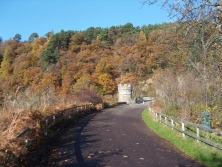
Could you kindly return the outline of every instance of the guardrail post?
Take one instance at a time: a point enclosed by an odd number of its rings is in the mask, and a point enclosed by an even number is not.
[[[69,108],[68,113],[69,114],[68,118],[71,118],[71,110]]]
[[[197,142],[199,142],[200,135],[199,131],[199,127],[196,127],[197,138]]]
[[[182,131],[184,132],[185,130],[184,122],[182,122]],[[185,137],[185,132],[184,134],[183,132],[183,137]]]
[[[55,115],[53,115],[53,121],[55,124]]]
[[[46,128],[48,125],[48,119],[46,119]],[[46,129],[45,134],[47,137],[47,133],[48,129]]]
[[[154,116],[154,114],[151,108],[152,107],[148,107],[148,111],[149,110],[151,115],[152,115],[153,118]]]
[[[63,109],[62,114],[62,118],[64,122],[65,119],[65,114]]]
[[[172,129],[175,129],[173,128],[174,126],[174,122],[172,118],[171,121]]]
[[[25,139],[26,147],[29,141],[29,129],[27,133],[26,131],[26,141]]]
[[[156,114],[152,108],[150,106],[149,109],[150,110],[153,117],[155,117],[155,113]]]
[[[78,107],[76,105],[75,110],[75,115],[77,115],[78,111]]]

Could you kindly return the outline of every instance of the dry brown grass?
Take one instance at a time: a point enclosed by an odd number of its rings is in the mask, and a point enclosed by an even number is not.
[[[62,110],[67,107],[64,103],[64,99],[62,97],[58,96],[52,91],[47,94],[43,94],[28,92],[24,93],[11,94],[4,98],[4,104],[0,111],[0,165],[6,165],[2,162],[11,161],[9,158],[11,154],[12,155],[18,157],[27,153],[27,149],[24,145],[24,138],[19,140],[16,136],[25,130],[28,126],[32,132],[36,132],[32,134],[37,135],[40,129],[40,121],[47,115],[54,113],[59,110]],[[37,136],[30,135],[31,139]]]
[[[163,109],[160,104],[157,103],[159,102],[152,102],[150,106],[155,110],[158,112],[161,112]]]
[[[25,146],[24,138],[17,138],[17,135],[24,131],[28,126],[32,132],[34,130],[37,133],[33,133],[37,135],[40,130],[40,121],[44,118],[43,114],[39,111],[35,110],[22,110],[24,111],[20,111],[17,113],[13,113],[14,116],[8,116],[6,121],[4,121],[4,119],[6,115],[1,116],[1,124],[5,123],[4,125],[6,126],[0,135],[0,165],[13,164],[12,159],[15,157],[20,157],[24,155],[28,152],[27,148]],[[29,135],[30,139],[33,139],[37,136],[33,136]],[[9,123],[9,118],[12,118],[11,122]]]
[[[17,119],[13,119],[10,125],[1,133],[0,138],[0,146],[1,150],[3,150],[12,153],[17,156],[18,156],[21,154],[25,154],[27,151],[25,147],[23,145],[21,140],[19,139],[17,139],[17,135],[23,131],[24,131],[24,129],[28,127],[31,129],[35,129],[37,132],[40,128],[40,122],[43,118],[43,116],[40,112],[36,110],[32,111],[24,110],[25,111],[21,111],[19,116]]]
[[[71,108],[77,105],[79,106],[87,103],[86,101],[80,102],[78,96],[67,96],[59,95],[54,89],[50,88],[44,91],[34,92],[30,91],[32,90],[27,90],[23,92],[16,91],[15,93],[12,92],[5,95],[3,105],[0,111],[0,166],[2,165],[4,166],[12,161],[11,157],[20,157],[24,155],[28,152],[27,148],[25,146],[25,136],[18,139],[17,135],[23,132],[26,128],[30,129],[29,139],[34,141],[39,140],[40,131],[42,131],[41,122],[46,116],[56,113],[59,111],[69,108]],[[102,107],[98,105],[95,107],[99,109]],[[44,138],[42,135],[40,138]]]

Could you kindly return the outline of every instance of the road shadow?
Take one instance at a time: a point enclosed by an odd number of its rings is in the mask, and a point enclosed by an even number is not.
[[[90,152],[87,157],[83,155],[82,150],[87,149],[85,148],[95,147],[95,146],[100,140],[98,134],[94,133],[93,128],[94,127],[87,126],[90,121],[96,116],[102,112],[105,112],[103,111],[99,111],[99,112],[91,114],[84,118],[78,122],[73,124],[70,124],[68,128],[64,130],[61,133],[59,138],[54,140],[54,141],[50,146],[48,150],[47,150],[41,163],[41,166],[45,166],[49,167],[53,166],[66,167],[99,167],[104,165],[100,165],[101,160],[105,157],[107,156],[118,155],[121,151],[122,150],[115,151],[117,150],[104,152],[100,151]],[[107,125],[101,124],[101,128],[106,128]]]

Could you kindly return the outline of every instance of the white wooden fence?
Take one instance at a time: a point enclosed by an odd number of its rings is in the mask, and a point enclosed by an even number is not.
[[[204,126],[202,125],[196,124],[170,116],[167,115],[156,111],[153,108],[149,107],[149,110],[154,118],[160,122],[182,133],[182,136],[185,137],[185,135],[189,136],[193,138],[197,139],[197,141],[201,141],[207,144],[222,150],[222,131],[215,130]]]

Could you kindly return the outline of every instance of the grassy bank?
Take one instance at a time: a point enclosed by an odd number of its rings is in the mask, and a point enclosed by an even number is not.
[[[153,119],[150,115],[148,109],[145,109],[142,114],[142,117],[145,123],[155,132],[160,136],[166,139],[172,143],[188,155],[196,159],[200,162],[208,166],[213,167],[222,167],[222,151],[216,148],[210,146],[201,142],[197,142],[196,140],[192,138],[187,136],[183,139],[182,134],[174,130],[173,130],[169,127],[163,125]]]

